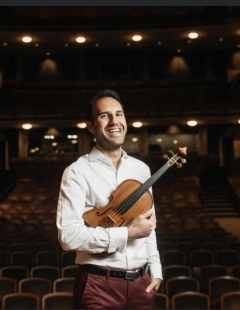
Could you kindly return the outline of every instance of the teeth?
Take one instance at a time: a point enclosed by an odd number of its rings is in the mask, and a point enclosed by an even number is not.
[[[111,133],[120,132],[120,130],[118,129],[114,130],[110,130],[109,132]]]

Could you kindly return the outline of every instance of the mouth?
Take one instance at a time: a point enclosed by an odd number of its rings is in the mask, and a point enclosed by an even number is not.
[[[118,127],[118,129],[112,129],[108,130],[108,133],[113,134],[117,134],[121,133],[121,131]]]

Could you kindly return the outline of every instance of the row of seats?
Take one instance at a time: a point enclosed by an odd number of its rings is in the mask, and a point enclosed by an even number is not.
[[[187,265],[192,267],[201,267],[205,265],[214,264],[218,264],[223,265],[228,267],[240,264],[240,256],[238,251],[230,249],[226,249],[220,250],[214,253],[210,250],[200,249],[194,250],[188,253],[178,250],[166,250],[161,252],[160,249],[162,265],[164,266],[175,265],[175,264],[180,265]],[[161,248],[161,244],[159,247]]]
[[[72,294],[73,291],[74,279],[73,277],[58,278],[52,282],[48,279],[39,277],[37,278],[27,278],[23,279],[18,282],[18,281],[12,278],[4,277],[0,277],[0,303],[4,310],[6,305],[10,303],[9,297],[11,296],[11,299],[15,298],[19,298],[19,296],[23,296],[22,293],[33,294],[37,296],[40,302],[40,306],[45,304],[45,300],[47,295],[52,297],[51,293],[59,293],[66,292]],[[22,309],[19,304],[17,309]],[[30,309],[30,303],[27,309]],[[61,296],[60,294],[57,296]]]
[[[234,310],[239,309],[240,299],[240,291],[234,291],[223,293],[220,297],[220,301],[219,299],[217,308],[213,308],[209,295],[204,293],[198,292],[189,291],[185,292],[176,293],[171,299],[166,294],[162,293],[157,293],[154,304],[152,310],[167,309],[177,310],[188,309],[199,309],[210,310],[208,309]]]
[[[41,301],[37,294],[27,293],[15,293],[7,294],[3,297],[1,309],[7,310],[12,309],[51,309],[55,310],[64,309],[73,309],[73,294],[69,292],[56,292],[52,293],[46,294],[42,297]]]
[[[182,268],[181,273],[179,268],[184,266],[172,266],[168,268],[164,268],[164,281],[159,292],[160,294],[164,294],[168,297],[169,301],[172,301],[176,294],[187,292],[195,292],[207,295],[210,302],[211,308],[215,309],[219,307],[219,303],[222,295],[228,292],[240,291],[240,279],[230,275],[226,275],[226,270],[221,266],[209,266],[201,271],[199,280],[191,276],[189,268],[189,275],[182,275],[187,269]],[[62,269],[62,277],[59,277],[59,273],[55,267],[45,266],[41,271],[39,267],[30,269],[30,277],[28,277],[27,269],[25,275],[20,277],[18,272],[22,269],[23,272],[25,267],[18,267],[16,266],[12,268],[12,274],[10,274],[10,268],[2,268],[0,271],[0,295],[3,299],[7,294],[14,293],[22,293],[24,292],[37,294],[41,302],[44,295],[53,292],[72,292],[74,280],[74,276],[77,270],[78,266],[68,266]],[[70,276],[64,272],[72,268]],[[175,277],[177,268],[180,275],[176,276]],[[205,284],[203,281],[203,275],[205,275]],[[238,274],[240,270],[240,266],[238,266]],[[196,305],[193,309],[199,309]],[[155,306],[158,300],[156,299]]]

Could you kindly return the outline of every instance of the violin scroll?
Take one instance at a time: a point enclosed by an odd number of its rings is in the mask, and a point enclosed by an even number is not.
[[[171,151],[169,151],[169,155],[170,153],[172,156],[171,158],[166,154],[163,155],[164,158],[168,160],[168,163],[171,167],[175,163],[178,169],[182,167],[182,165],[186,163],[186,159],[181,157],[182,156],[185,155],[187,155],[187,147],[182,147],[184,148],[178,148],[178,152],[179,153],[175,154]],[[178,154],[181,154],[181,156],[180,155]]]

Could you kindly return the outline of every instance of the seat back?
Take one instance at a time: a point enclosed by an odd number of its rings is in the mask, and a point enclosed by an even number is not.
[[[208,289],[208,293],[210,297],[212,302],[219,301],[222,294],[229,292],[235,291],[239,291],[240,289],[240,280],[234,277],[230,276],[223,276],[219,277],[215,277],[209,280]]]
[[[0,280],[0,310],[2,307],[2,300],[5,295],[8,294],[17,292],[17,281],[11,278],[1,277]]]
[[[31,268],[33,265],[33,255],[32,251],[15,251],[17,252],[12,252],[10,255],[10,264],[13,265],[26,266],[24,267]]]
[[[200,288],[200,285],[198,280],[194,278],[183,276],[178,276],[180,277],[171,278],[167,280],[166,285],[166,293],[171,299],[174,294],[186,291],[194,291],[198,292]]]
[[[238,291],[234,292],[230,292],[222,294],[220,298],[220,309],[224,309],[234,310],[239,309],[240,305],[240,292]]]
[[[36,294],[40,299],[41,300],[43,296],[44,295],[50,293],[52,288],[52,284],[50,280],[45,278],[25,278],[27,279],[22,279],[19,283],[19,292],[23,292]]]
[[[79,269],[79,266],[77,265],[69,265],[71,266],[66,266],[61,269],[61,277],[75,277],[76,274],[78,269]]]
[[[53,309],[51,310],[60,309],[65,309],[63,310],[69,309],[73,309],[73,294],[69,292],[53,292],[55,293],[50,293],[43,296],[42,303],[42,309]]]
[[[75,264],[76,252],[74,251],[69,251],[65,252],[61,252],[60,259],[60,263],[61,267],[63,267],[73,265]]]
[[[163,266],[176,265],[185,265],[185,257],[183,252],[176,250],[167,250],[162,253],[162,262]]]
[[[3,297],[2,305],[2,309],[39,309],[39,307],[40,303],[39,298],[37,295],[28,293],[10,293],[12,294],[8,294]]]
[[[176,309],[190,309],[188,310],[197,309],[210,309],[210,298],[207,294],[199,292],[193,292],[187,291],[189,292],[181,292],[176,294],[172,296],[172,305],[171,309],[175,310]]]
[[[44,266],[36,266],[32,268],[30,273],[31,275],[31,277],[44,278],[48,279],[53,283],[54,280],[58,278],[59,278],[60,274],[60,270],[58,267],[46,265]]]
[[[49,265],[54,266],[58,266],[59,264],[59,260],[58,253],[55,251],[38,251],[35,255],[35,265],[38,266]]]
[[[209,280],[215,277],[224,276],[228,275],[228,271],[227,267],[220,265],[212,264],[214,265],[207,265],[200,268],[200,285],[203,292],[207,292],[208,288],[208,284]]]
[[[19,281],[24,278],[27,278],[29,275],[29,270],[27,267],[14,265],[15,266],[6,266],[0,269],[0,277],[6,277],[14,279],[18,281]]]
[[[167,295],[163,293],[157,292],[157,294],[156,294],[152,308],[152,310],[158,310],[165,309],[169,309],[169,303],[170,305],[169,299]]]
[[[201,267],[206,265],[210,265],[214,263],[214,256],[212,252],[212,251],[201,249],[193,251],[192,251],[190,255],[190,263],[192,267]]]
[[[216,254],[216,263],[221,265],[229,267],[240,264],[239,257],[239,253],[237,250],[227,249],[223,249],[225,250],[218,251]]]
[[[63,278],[59,278],[54,281],[53,286],[53,292],[73,292],[74,282],[74,277],[67,277]]]

